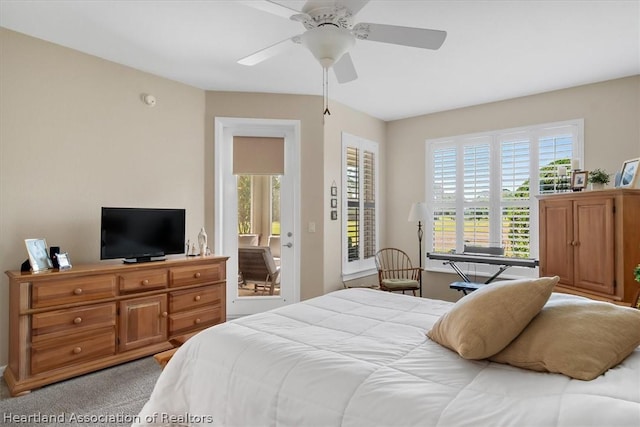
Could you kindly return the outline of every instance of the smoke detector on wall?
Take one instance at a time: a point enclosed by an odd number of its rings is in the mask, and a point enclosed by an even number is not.
[[[147,105],[150,107],[154,107],[156,104],[156,100],[155,96],[148,94],[142,94],[141,97],[142,101]]]

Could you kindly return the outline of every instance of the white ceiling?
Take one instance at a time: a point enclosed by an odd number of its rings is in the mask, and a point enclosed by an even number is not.
[[[442,47],[437,51],[359,40],[350,52],[360,78],[350,83],[339,84],[330,72],[330,98],[384,120],[392,120],[627,76],[640,74],[640,0],[596,0],[406,1],[371,0],[356,16],[355,22],[369,22],[444,30],[449,33]],[[322,68],[304,47],[294,44],[284,53],[252,67],[236,64],[239,58],[304,31],[301,24],[231,1],[211,0],[189,1],[118,1],[0,0],[0,26],[206,90],[265,92],[322,95]],[[300,10],[304,1],[278,1],[283,5]]]

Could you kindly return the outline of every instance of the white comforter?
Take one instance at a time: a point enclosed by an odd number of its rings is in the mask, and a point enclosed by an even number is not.
[[[161,375],[150,399],[139,415],[140,425],[178,423],[190,425],[251,426],[513,426],[640,427],[640,347],[621,364],[591,382],[580,381],[558,374],[540,373],[485,361],[468,361],[427,338],[425,334],[440,315],[451,307],[451,303],[365,289],[347,289],[275,310],[235,320],[203,331],[180,348]]]

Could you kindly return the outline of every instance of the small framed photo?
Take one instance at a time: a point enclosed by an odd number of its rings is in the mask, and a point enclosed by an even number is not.
[[[337,196],[337,186],[333,185],[332,187],[331,185],[331,191],[330,189],[331,193],[331,196]]]
[[[336,198],[332,198],[331,201],[331,208],[337,208],[337,200]]]
[[[337,220],[338,217],[337,210],[332,210],[331,213],[331,220]]]
[[[59,270],[64,270],[69,269],[72,267],[68,253],[64,252],[66,253],[60,253],[56,255],[58,262]]]
[[[634,188],[638,180],[638,171],[640,164],[640,158],[634,158],[636,159],[631,159],[624,162],[622,169],[619,183],[618,187],[627,187]]]
[[[571,186],[574,191],[579,191],[583,190],[586,186],[588,178],[588,171],[574,171],[572,175],[572,179]]]
[[[37,239],[25,239],[25,243],[28,251],[30,265],[33,272],[39,272],[48,270],[53,268],[53,265],[48,253],[47,245],[45,239],[35,238]]]

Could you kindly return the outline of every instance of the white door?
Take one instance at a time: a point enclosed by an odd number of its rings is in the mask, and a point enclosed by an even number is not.
[[[234,318],[249,314],[260,312],[299,301],[299,242],[300,238],[299,203],[299,178],[300,172],[299,163],[300,121],[288,120],[229,118],[215,118],[215,228],[214,250],[216,254],[230,256],[227,265],[227,318]],[[238,201],[237,178],[232,172],[234,136],[265,137],[284,137],[284,174],[280,179],[280,221],[281,249],[280,270],[280,291],[278,295],[263,295],[241,298],[238,286]]]

